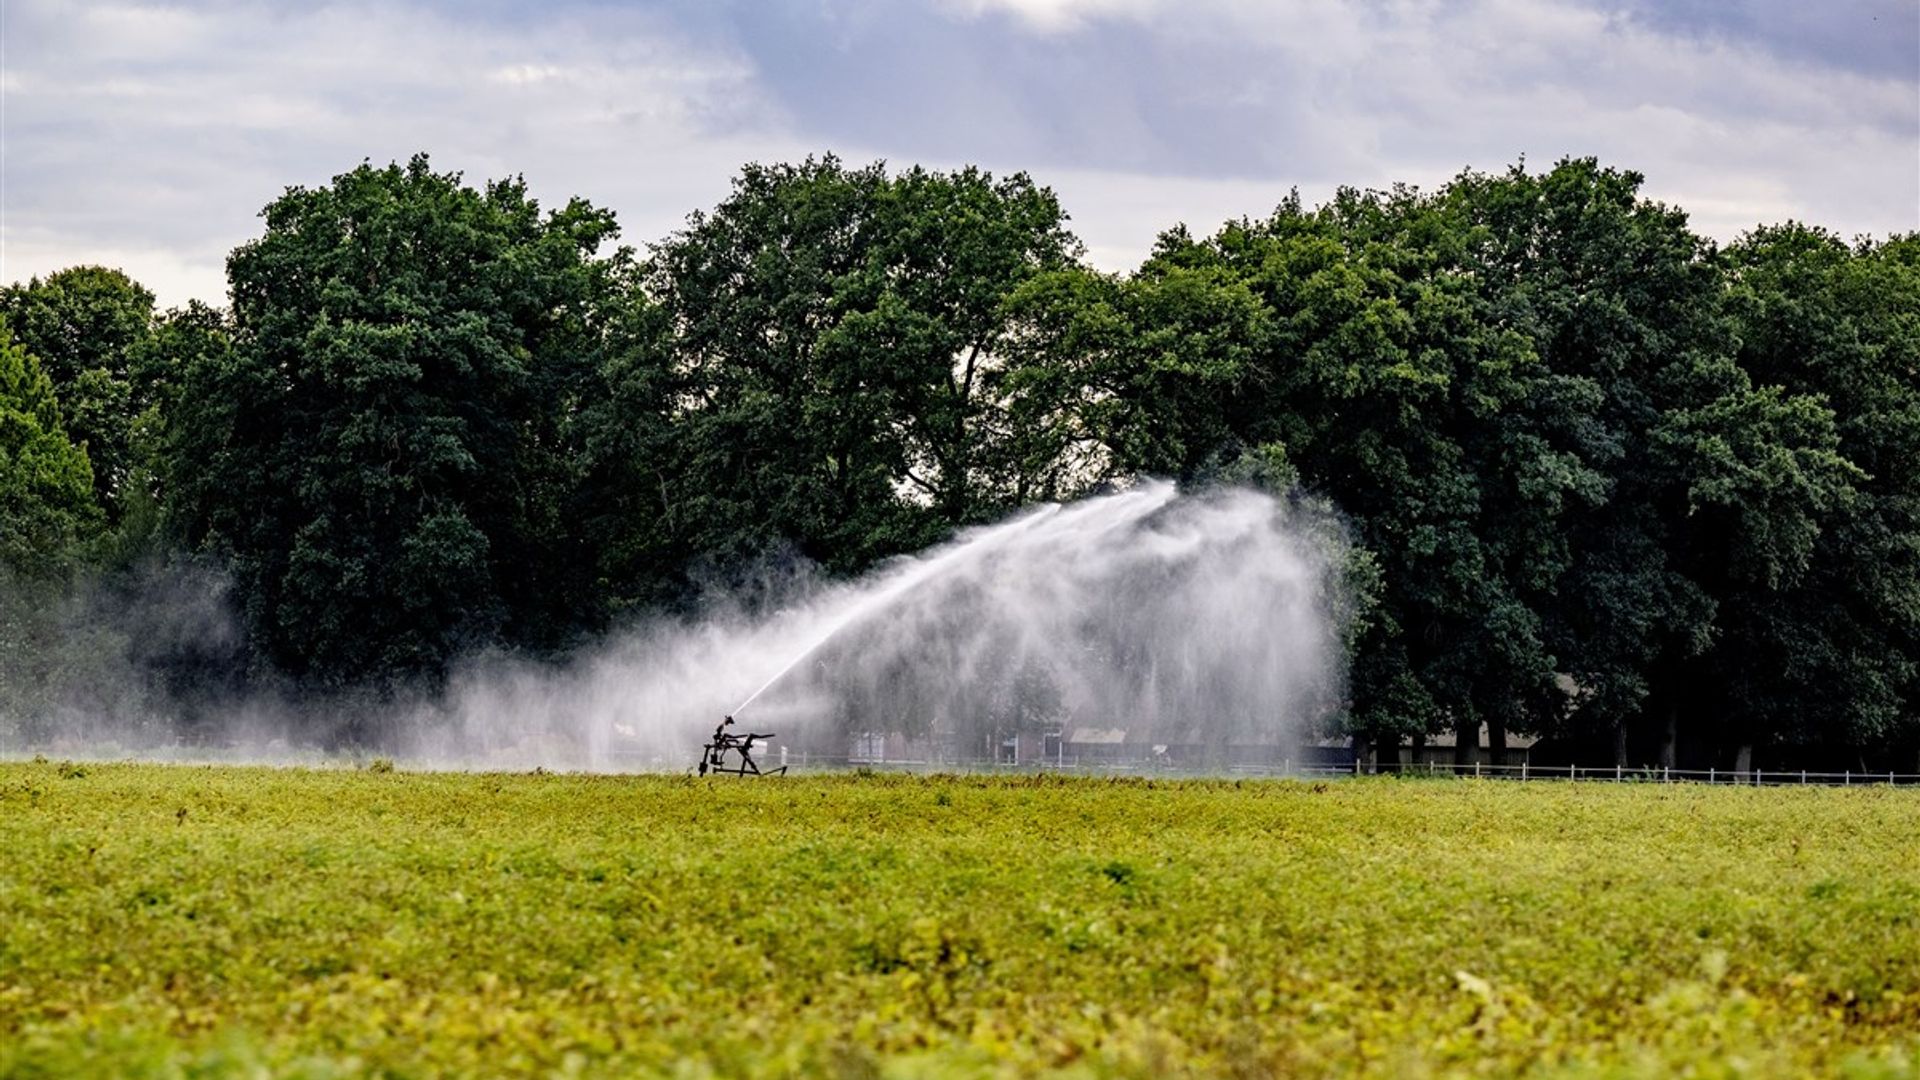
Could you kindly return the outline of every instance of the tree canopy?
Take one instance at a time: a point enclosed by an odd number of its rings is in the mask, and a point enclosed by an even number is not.
[[[0,575],[37,578],[60,572],[96,528],[101,514],[93,498],[93,473],[87,453],[70,439],[50,380],[35,357],[11,337],[5,323],[0,321]]]
[[[0,289],[0,314],[12,328],[15,339],[39,359],[63,405],[71,437],[86,448],[93,466],[93,484],[98,504],[116,520],[144,461],[136,432],[142,416],[155,405],[151,342],[155,325],[154,294],[116,269],[83,265]]]
[[[1004,377],[1005,299],[1028,278],[1070,265],[1079,252],[1055,197],[1023,175],[998,180],[973,168],[947,174],[911,169],[892,177],[879,165],[851,170],[829,156],[795,166],[747,167],[728,199],[655,248],[640,281],[662,336],[648,345],[676,408],[670,451],[676,460],[660,506],[691,550],[704,554],[749,552],[778,539],[836,571],[856,570],[880,557],[926,546],[953,528],[1017,507],[1038,494],[997,389]]]
[[[579,199],[544,211],[518,179],[473,185],[418,158],[287,191],[230,261],[231,307],[155,312],[152,295],[116,271],[85,266],[0,291],[18,340],[0,362],[5,558],[21,566],[109,556],[97,533],[227,567],[254,652],[275,675],[339,689],[439,677],[460,654],[486,648],[553,656],[627,618],[687,606],[701,587],[795,557],[845,576],[1015,509],[1153,475],[1190,484],[1256,481],[1334,506],[1349,534],[1356,606],[1343,728],[1368,741],[1527,733],[1621,764],[1743,761],[1755,752],[1861,762],[1920,750],[1920,237],[1847,242],[1799,222],[1760,226],[1723,248],[1693,232],[1682,209],[1645,198],[1640,175],[1585,159],[1460,176],[1437,189],[1343,190],[1318,207],[1289,195],[1270,213],[1201,233],[1170,227],[1138,269],[1118,275],[1089,267],[1056,196],[1024,174],[851,167],[832,157],[744,168],[727,197],[640,255],[618,247],[613,215]]]
[[[276,665],[297,677],[336,684],[434,673],[461,650],[499,642],[546,646],[566,637],[565,615],[581,596],[567,506],[575,463],[573,416],[597,363],[601,309],[626,256],[595,254],[616,232],[612,216],[579,200],[544,214],[517,180],[472,188],[417,157],[405,166],[361,167],[318,189],[293,188],[265,210],[265,233],[231,256],[232,347],[186,358],[173,419],[173,512],[185,542],[229,556],[254,635]]]

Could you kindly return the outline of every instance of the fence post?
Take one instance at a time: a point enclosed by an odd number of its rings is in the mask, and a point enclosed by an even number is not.
[[[1845,771],[1844,776],[1844,781],[1843,786],[1850,786],[1850,769]]]
[[[1763,769],[1756,768],[1754,772],[1754,787],[1762,786]]]
[[[1623,769],[1622,765],[1618,762],[1616,762],[1616,781],[1620,781],[1623,777],[1622,773]]]
[[[1801,782],[1803,786],[1807,783],[1807,772],[1804,768],[1801,772]]]
[[[1671,784],[1671,766],[1663,766],[1663,782]]]
[[[1716,782],[1715,768],[1710,765],[1709,774],[1709,780],[1710,786]]]
[[[1521,778],[1524,782],[1528,777],[1528,763],[1526,759],[1523,759],[1521,766]]]
[[[1474,774],[1477,779],[1481,774],[1481,764],[1477,758],[1474,763]]]

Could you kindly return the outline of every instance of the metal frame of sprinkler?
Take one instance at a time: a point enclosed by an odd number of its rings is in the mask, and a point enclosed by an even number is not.
[[[711,741],[702,747],[702,757],[698,766],[698,774],[705,777],[708,773],[744,776],[761,776],[784,775],[788,769],[785,765],[763,772],[750,755],[754,742],[771,740],[775,735],[768,733],[733,734],[726,729],[736,722],[729,714],[716,728]],[[737,753],[739,761],[730,765],[728,759],[729,753]]]

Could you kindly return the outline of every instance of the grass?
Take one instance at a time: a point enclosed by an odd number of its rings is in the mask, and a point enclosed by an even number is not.
[[[1913,791],[1425,781],[1153,783],[1033,778],[794,777],[756,781],[39,763],[0,765],[0,1076],[873,1075],[1167,1075],[1920,1076],[1920,795]]]

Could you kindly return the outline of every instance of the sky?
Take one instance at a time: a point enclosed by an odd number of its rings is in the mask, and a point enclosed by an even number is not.
[[[1646,194],[1686,208],[1697,230],[1724,241],[1757,224],[1799,218],[1850,236],[1920,230],[1920,5],[1911,0],[750,0],[665,0],[621,3],[398,0],[339,2],[0,0],[0,283],[89,262],[121,267],[170,304],[225,301],[224,257],[260,231],[259,210],[290,185],[316,186],[368,159],[379,165],[420,152],[476,181],[518,173],[550,205],[577,195],[617,212],[627,242],[643,247],[724,198],[739,166],[833,152],[847,161],[1024,171],[1058,192],[1094,265],[1119,272],[1138,264],[1159,232],[1180,222],[1206,233],[1228,219],[1266,214],[1293,188],[1312,203],[1340,186],[1438,185],[1467,167],[1489,171],[1583,155],[1646,174]]]

